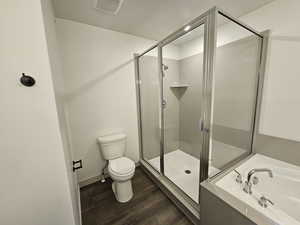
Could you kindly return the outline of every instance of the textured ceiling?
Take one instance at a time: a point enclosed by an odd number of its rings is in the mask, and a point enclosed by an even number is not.
[[[234,16],[239,17],[257,9],[274,0],[125,0],[119,12],[116,16],[106,14],[96,10],[93,8],[94,0],[53,0],[56,16],[59,18],[67,19],[109,29],[155,40],[160,40],[183,25],[201,14],[213,6],[217,6]]]

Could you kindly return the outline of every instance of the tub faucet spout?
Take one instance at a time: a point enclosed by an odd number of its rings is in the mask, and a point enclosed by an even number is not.
[[[253,169],[249,172],[247,176],[247,180],[245,181],[244,192],[249,193],[247,194],[252,194],[252,185],[251,178],[255,173],[264,172],[268,173],[269,177],[273,178],[273,174],[272,170],[265,168],[262,168],[258,169]]]

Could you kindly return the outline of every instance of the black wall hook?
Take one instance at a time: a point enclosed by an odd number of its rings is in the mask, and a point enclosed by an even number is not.
[[[34,85],[35,83],[35,79],[33,77],[26,75],[24,74],[26,73],[22,73],[22,77],[20,78],[20,82],[25,86],[30,87]]]

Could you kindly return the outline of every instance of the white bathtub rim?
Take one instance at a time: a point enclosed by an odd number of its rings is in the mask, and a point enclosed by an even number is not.
[[[256,211],[261,213],[250,213],[254,216],[251,220],[258,224],[266,225],[266,221],[259,223],[260,218],[259,214],[266,217],[270,220],[270,224],[291,225],[300,225],[300,222],[283,211],[279,207],[275,206],[270,206],[267,208],[262,208],[258,203],[258,199],[263,195],[261,194],[265,195],[269,193],[260,193],[253,188],[253,195],[248,195],[242,191],[241,191],[243,187],[234,182],[236,176],[235,172],[231,171],[215,182],[216,186],[234,197],[239,201],[246,205],[242,212],[240,212],[249,218],[249,212]],[[264,165],[264,161],[266,160],[271,162],[279,166],[276,168],[272,167],[277,175],[284,176],[288,179],[292,179],[299,182],[297,178],[296,179],[281,172],[285,170],[290,172],[294,172],[298,175],[300,171],[298,167],[278,160],[272,159],[266,156],[258,154],[256,154],[249,158],[252,160],[244,160],[249,163],[242,163],[236,168],[241,172],[244,179],[249,171],[249,167],[254,168],[262,167]],[[251,166],[251,163],[255,163],[255,166]],[[229,178],[231,180],[228,182]]]
[[[209,191],[221,199],[239,212],[250,220],[259,225],[283,225],[281,224],[288,225],[298,225],[299,221],[296,220],[275,206],[272,208],[268,208],[264,210],[256,209],[257,206],[262,207],[258,203],[254,205],[256,207],[253,207],[234,196],[216,185],[218,181],[222,180],[222,178],[231,173],[233,169],[237,168],[243,164],[251,158],[255,157],[259,157],[263,158],[266,157],[270,159],[269,157],[259,154],[253,153],[247,157],[239,162],[235,165],[223,172],[214,177],[211,178],[201,183],[201,186]],[[283,165],[287,165],[288,169],[292,168],[299,172],[299,167],[280,161],[281,166]],[[268,211],[267,210],[275,212],[275,216],[271,219],[262,212]],[[275,217],[278,215],[279,219]],[[276,160],[275,158],[270,160]],[[273,219],[277,220],[277,222]]]

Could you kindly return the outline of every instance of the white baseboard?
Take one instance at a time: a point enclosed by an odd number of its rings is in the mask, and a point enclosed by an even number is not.
[[[94,176],[81,181],[79,181],[79,187],[81,188],[85,186],[89,185],[93,183],[100,182],[101,176],[102,175],[96,175],[98,176]],[[108,174],[105,174],[105,178],[108,177]]]
[[[79,187],[81,188],[85,186],[89,185],[93,183],[100,182],[102,175],[100,174],[83,180],[81,181],[79,181]],[[104,176],[106,178],[110,177],[109,176],[108,173],[105,173]],[[138,162],[135,163],[136,167],[137,167],[141,164]]]

